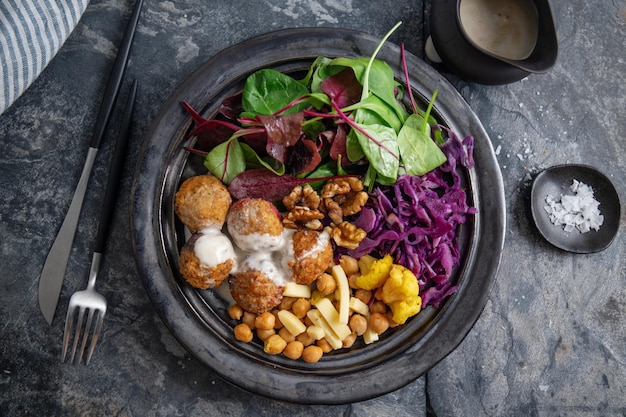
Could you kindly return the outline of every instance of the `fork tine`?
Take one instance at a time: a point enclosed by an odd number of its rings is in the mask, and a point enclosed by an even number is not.
[[[72,351],[71,356],[70,363],[73,363],[74,361],[76,350],[81,333],[85,308],[81,306],[79,309],[79,313],[76,325],[76,329],[75,331]]]
[[[88,365],[92,356],[95,347],[99,337],[103,323],[104,315],[103,311],[98,310],[96,318],[96,322],[91,342],[88,353],[86,359],[86,365]]]
[[[94,310],[93,309],[89,309],[89,311],[86,323],[83,332],[82,340],[77,363],[80,363],[82,359],[87,342],[88,339],[91,332],[91,326],[94,314]]]
[[[66,317],[65,327],[63,340],[63,344],[61,362],[64,363],[68,350],[70,337],[73,332],[74,322],[75,309],[70,307],[67,312]]]

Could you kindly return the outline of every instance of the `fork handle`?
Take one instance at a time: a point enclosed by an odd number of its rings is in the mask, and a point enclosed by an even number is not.
[[[136,98],[137,86],[136,79],[132,84],[131,89],[126,104],[122,121],[118,135],[109,173],[105,194],[99,227],[95,243],[94,252],[99,253],[104,253],[107,237],[112,216],[114,211],[118,190],[127,150],[133,111]]]
[[[113,111],[122,80],[128,60],[130,50],[138,22],[143,2],[143,0],[137,0],[134,7],[121,44],[108,79],[103,99],[94,129],[94,131],[90,146],[97,149],[99,148],[107,128],[108,122]]]

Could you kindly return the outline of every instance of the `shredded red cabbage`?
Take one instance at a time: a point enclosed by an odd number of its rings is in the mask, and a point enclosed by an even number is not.
[[[448,134],[448,138],[441,148],[447,156],[447,162],[438,168],[422,176],[401,175],[393,186],[378,186],[372,191],[368,202],[353,224],[367,231],[368,236],[350,255],[357,258],[367,254],[380,257],[390,253],[394,258],[396,263],[403,265],[412,271],[418,279],[423,306],[431,305],[436,308],[446,298],[457,290],[458,286],[450,280],[452,269],[460,263],[460,256],[457,233],[458,226],[466,222],[468,215],[476,214],[476,209],[468,205],[465,190],[461,188],[461,178],[457,170],[457,164],[469,169],[473,166],[473,136],[468,136],[461,140],[453,131],[441,126]]]

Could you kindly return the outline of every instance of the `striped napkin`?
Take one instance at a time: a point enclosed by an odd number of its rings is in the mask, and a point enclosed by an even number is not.
[[[86,8],[89,0],[0,0],[0,114],[4,112],[33,82],[59,50],[78,22]]]

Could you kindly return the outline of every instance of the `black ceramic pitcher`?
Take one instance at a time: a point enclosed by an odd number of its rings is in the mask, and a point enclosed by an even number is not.
[[[515,59],[496,54],[482,47],[471,38],[461,21],[461,3],[468,0],[433,0],[431,9],[430,24],[431,35],[427,41],[426,54],[431,61],[436,63],[440,62],[452,72],[469,81],[484,84],[505,84],[517,81],[533,73],[543,73],[548,71],[556,61],[558,50],[558,43],[555,23],[550,5],[548,0],[528,0],[535,14],[536,42],[527,57]],[[501,4],[511,0],[500,0]]]

